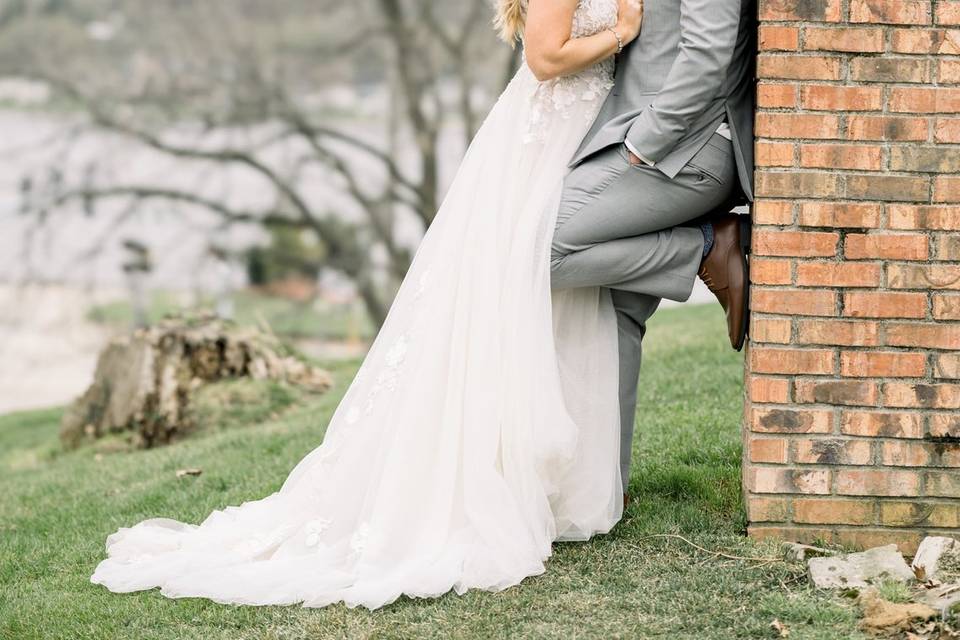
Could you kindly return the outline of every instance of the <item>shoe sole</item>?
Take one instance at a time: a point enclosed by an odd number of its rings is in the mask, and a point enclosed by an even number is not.
[[[740,244],[740,253],[745,275],[745,286],[746,290],[744,295],[742,312],[741,314],[742,320],[737,343],[733,346],[737,352],[741,352],[745,345],[749,327],[750,313],[750,291],[751,287],[750,276],[750,268],[749,261],[747,257],[751,253],[752,225],[752,216],[748,215],[743,215],[741,220],[739,220]]]

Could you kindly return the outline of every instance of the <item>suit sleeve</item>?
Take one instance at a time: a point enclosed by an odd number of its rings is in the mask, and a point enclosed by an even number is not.
[[[680,51],[655,99],[632,123],[626,137],[632,147],[640,151],[640,155],[656,163],[663,159],[687,132],[690,126],[709,105],[719,92],[736,46],[740,21],[741,0],[681,0]]]

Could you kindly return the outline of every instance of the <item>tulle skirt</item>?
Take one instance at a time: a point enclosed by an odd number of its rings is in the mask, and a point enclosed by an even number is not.
[[[542,88],[524,66],[508,86],[471,145],[437,216],[425,237],[381,331],[331,421],[322,444],[297,465],[279,492],[264,499],[214,512],[199,526],[159,518],[116,531],[107,541],[108,558],[98,566],[91,580],[119,593],[157,588],[167,597],[201,597],[229,604],[323,606],[337,602],[374,609],[405,595],[424,598],[471,589],[502,590],[543,571],[556,539],[582,540],[609,531],[622,515],[617,396],[617,329],[608,291],[587,289],[550,293],[549,248],[566,166],[604,98],[589,86],[560,108],[542,108]]]

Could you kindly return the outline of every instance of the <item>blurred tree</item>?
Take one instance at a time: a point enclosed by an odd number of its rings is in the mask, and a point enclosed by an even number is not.
[[[293,277],[316,280],[318,272],[325,260],[321,247],[307,238],[308,231],[295,228],[268,224],[270,235],[270,245],[254,247],[246,253],[248,281],[254,285],[263,285]]]
[[[351,278],[376,325],[384,319],[397,283],[409,267],[412,248],[397,234],[403,223],[425,229],[432,221],[441,199],[441,137],[454,130],[466,146],[490,103],[477,96],[495,94],[517,58],[494,41],[488,0],[360,0],[351,4],[332,0],[211,0],[203,3],[163,0],[148,3],[88,0],[74,0],[97,20],[82,26],[88,38],[69,31],[61,21],[26,20],[7,45],[23,47],[1,66],[41,78],[88,115],[89,127],[132,141],[157,154],[196,166],[197,177],[210,170],[242,171],[272,196],[261,205],[238,204],[201,183],[188,189],[165,181],[163,176],[134,183],[118,182],[91,162],[80,172],[61,167],[30,178],[25,209],[45,215],[78,203],[94,214],[102,201],[125,201],[124,215],[134,215],[146,202],[163,201],[184,214],[199,210],[214,214],[226,224],[261,224],[315,234],[327,266]],[[317,88],[350,84],[371,103],[386,94],[378,113],[358,121],[359,106],[333,107]]]

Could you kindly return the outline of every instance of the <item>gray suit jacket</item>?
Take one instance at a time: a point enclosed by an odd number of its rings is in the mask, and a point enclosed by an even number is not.
[[[741,187],[746,200],[753,200],[753,133],[756,45],[755,0],[645,0],[642,28],[639,36],[617,60],[615,85],[570,165],[578,164],[596,152],[626,140],[666,175],[672,179],[709,139],[726,117],[731,130]]]

